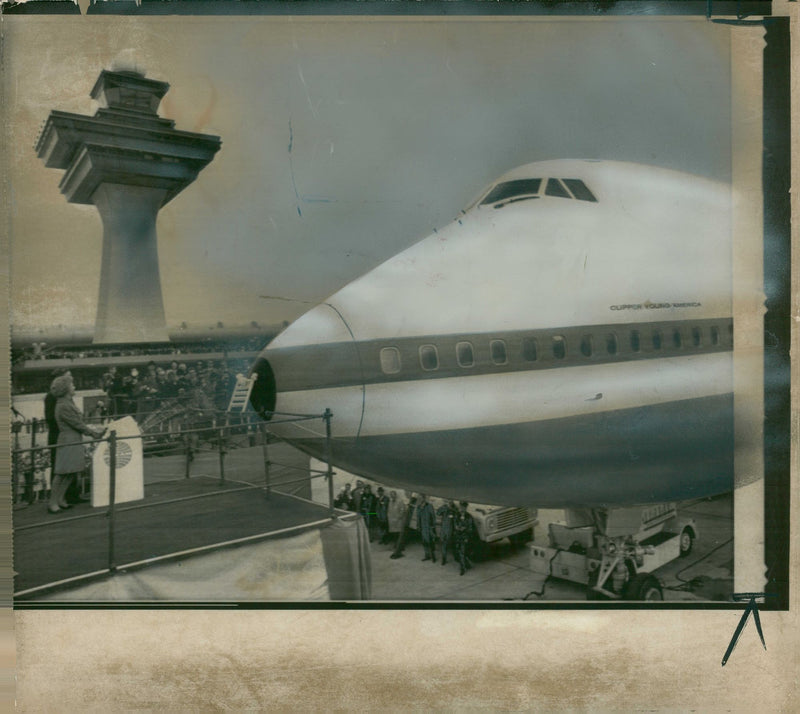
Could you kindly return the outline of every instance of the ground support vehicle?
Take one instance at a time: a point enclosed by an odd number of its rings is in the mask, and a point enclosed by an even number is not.
[[[541,575],[560,578],[587,585],[587,599],[611,599],[657,601],[663,600],[662,584],[653,572],[670,561],[689,554],[698,535],[697,526],[693,519],[680,519],[675,503],[610,509],[571,509],[565,511],[566,524],[552,523],[548,527],[548,545],[530,544],[532,570]]]

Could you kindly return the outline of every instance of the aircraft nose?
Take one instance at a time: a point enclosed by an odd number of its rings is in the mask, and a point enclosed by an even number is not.
[[[271,420],[273,413],[284,415],[320,415],[329,407],[335,414],[335,433],[357,436],[363,417],[365,393],[362,363],[357,342],[342,309],[325,302],[309,311],[275,338],[260,354],[253,365],[251,373],[257,376],[250,397],[253,408],[264,420]],[[294,429],[288,426],[276,428],[276,420],[272,428],[286,439],[295,432],[313,430],[314,426],[310,423]]]

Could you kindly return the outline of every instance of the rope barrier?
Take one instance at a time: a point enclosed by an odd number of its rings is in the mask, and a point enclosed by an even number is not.
[[[244,492],[259,491],[269,500],[273,489],[290,498],[298,498],[297,493],[314,479],[327,478],[329,495],[329,518],[310,525],[315,525],[348,516],[334,507],[333,494],[333,472],[329,462],[327,471],[305,468],[291,464],[270,462],[268,451],[268,444],[276,439],[265,422],[253,421],[251,417],[233,424],[229,423],[231,414],[225,413],[225,424],[217,425],[215,419],[207,426],[157,434],[148,433],[120,438],[113,429],[99,438],[78,442],[91,448],[102,442],[109,443],[109,502],[107,508],[99,508],[90,513],[53,519],[16,527],[20,531],[66,524],[84,519],[104,517],[108,520],[107,543],[107,569],[90,573],[90,577],[114,574],[120,568],[115,551],[116,525],[119,514],[166,505]],[[140,439],[144,448],[146,440],[156,439],[160,436],[172,438],[175,449],[168,446],[149,448],[148,453],[154,456],[168,452],[185,451],[185,479],[190,476],[190,465],[197,453],[219,453],[219,465],[220,487],[209,492],[119,507],[116,503],[116,455],[119,440]],[[240,487],[225,487],[225,456],[236,441],[233,437],[243,435],[241,442],[250,444],[257,433],[261,439],[265,477],[265,484],[236,480]],[[36,445],[36,427],[35,422],[30,447],[13,449],[11,453],[13,466],[14,503],[19,495],[17,489],[19,472],[25,475],[26,499],[29,485],[32,491],[36,471],[36,456],[65,445]],[[294,415],[293,419],[282,419],[278,422],[324,419],[326,428],[326,457],[331,454],[331,411],[327,408],[323,415]],[[216,448],[192,446],[193,435],[205,435],[212,443],[216,440]],[[18,596],[49,588],[54,584],[49,584],[14,594]],[[271,481],[270,469],[276,469],[284,479],[276,482]],[[303,472],[300,478],[286,478],[296,471]],[[79,580],[86,576],[60,581],[65,583]],[[42,465],[37,471],[41,472],[48,467]],[[244,542],[251,540],[252,536],[240,540]],[[49,466],[53,460],[51,456],[47,461]],[[242,465],[233,468],[234,473]]]

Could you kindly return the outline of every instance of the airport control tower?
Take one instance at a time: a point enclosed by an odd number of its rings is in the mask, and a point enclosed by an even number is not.
[[[59,187],[69,202],[96,206],[103,222],[103,242],[99,298],[94,338],[95,344],[168,341],[158,263],[156,221],[159,209],[195,180],[199,172],[211,161],[221,145],[220,137],[176,130],[173,121],[158,117],[157,109],[169,86],[166,82],[149,79],[139,72],[102,70],[90,96],[102,104],[93,117],[52,110],[37,142],[37,154],[49,168],[66,169]]]

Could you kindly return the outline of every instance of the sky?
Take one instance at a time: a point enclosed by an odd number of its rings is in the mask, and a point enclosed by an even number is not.
[[[223,148],[196,181],[160,211],[157,230],[167,324],[274,324],[295,318],[350,281],[448,222],[490,182],[517,165],[554,158],[594,158],[641,162],[730,181],[730,30],[698,18],[616,18],[594,19],[492,18],[88,17],[12,17],[5,17],[2,81],[10,204],[12,329],[94,324],[103,229],[95,207],[68,204],[57,188],[64,171],[45,168],[33,146],[51,109],[92,115],[98,106],[88,95],[102,69],[135,68],[172,85],[159,110],[180,129],[220,135]]]

